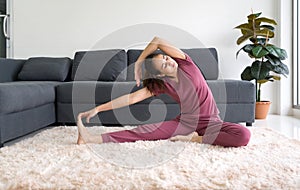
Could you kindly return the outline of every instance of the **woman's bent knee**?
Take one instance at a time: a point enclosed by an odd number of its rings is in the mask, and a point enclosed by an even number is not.
[[[245,127],[241,127],[240,130],[239,135],[237,139],[236,144],[237,148],[239,146],[246,146],[249,142],[251,137],[251,133],[249,129]]]

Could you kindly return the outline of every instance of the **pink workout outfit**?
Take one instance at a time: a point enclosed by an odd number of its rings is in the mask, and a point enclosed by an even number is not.
[[[140,140],[157,140],[166,139],[178,135],[186,135],[196,131],[201,136],[203,136],[203,143],[223,146],[228,147],[233,147],[244,146],[248,144],[251,134],[247,128],[239,124],[226,122],[222,121],[219,116],[219,112],[212,94],[201,72],[186,53],[186,59],[173,58],[178,64],[178,83],[168,78],[163,79],[166,87],[163,91],[158,89],[153,92],[155,96],[165,93],[172,97],[180,106],[180,114],[173,120],[150,124],[140,125],[133,129],[102,134],[103,142],[115,142],[119,143],[124,142],[132,142]]]

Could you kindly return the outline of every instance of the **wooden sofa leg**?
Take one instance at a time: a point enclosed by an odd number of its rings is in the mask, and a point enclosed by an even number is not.
[[[252,122],[246,122],[246,126],[252,126]]]

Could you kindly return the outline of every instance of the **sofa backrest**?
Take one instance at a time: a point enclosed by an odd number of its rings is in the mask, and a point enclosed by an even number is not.
[[[69,72],[64,71],[64,75],[72,76],[67,78],[67,80],[92,81],[134,81],[134,64],[137,59],[143,50],[139,49],[129,49],[127,52],[122,49],[111,49],[107,50],[81,51],[75,53],[74,60],[67,58],[62,58],[70,60],[66,67],[57,67],[57,69],[70,67]],[[218,77],[218,59],[217,50],[214,48],[194,48],[190,49],[181,49],[190,56],[198,67],[202,72],[206,80],[216,80]],[[0,82],[9,82],[17,80],[19,74],[26,62],[30,63],[30,59],[26,60],[10,59],[0,58]],[[43,60],[46,58],[36,58],[35,61],[39,60]],[[41,61],[40,65],[48,66],[42,63],[46,61]],[[57,59],[51,58],[52,61]],[[53,69],[49,69],[50,73]]]
[[[73,62],[71,80],[82,81],[125,81],[126,79],[127,55],[124,49],[108,49],[106,50],[80,51],[75,53]]]
[[[189,55],[201,71],[206,80],[214,80],[218,79],[219,72],[218,65],[218,59],[217,50],[214,48],[195,48],[191,49],[182,49],[182,51],[183,51]]]
[[[218,59],[217,50],[214,48],[194,48],[190,49],[182,49],[182,51],[188,54],[201,71],[203,74],[206,80],[214,80],[218,79],[219,72],[218,67]],[[133,65],[143,50],[133,49],[129,49],[127,53],[128,58],[127,79],[129,81],[133,81],[134,79],[134,67]]]
[[[0,82],[11,82],[16,80],[19,72],[21,69],[26,60],[12,59],[0,58]]]

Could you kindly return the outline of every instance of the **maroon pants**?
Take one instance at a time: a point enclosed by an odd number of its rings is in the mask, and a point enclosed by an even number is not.
[[[186,123],[177,118],[170,121],[166,121],[158,123],[141,125],[133,129],[129,130],[125,130],[114,132],[102,134],[103,142],[115,142],[119,143],[124,142],[134,142],[140,140],[158,140],[167,139],[177,135],[186,135],[191,133],[195,131],[201,136],[203,136],[203,143],[207,144],[218,145],[228,147],[235,147],[244,146],[248,144],[251,134],[249,130],[245,127],[239,124],[234,123],[224,122],[218,118],[214,119],[204,120],[197,121],[197,124]]]

